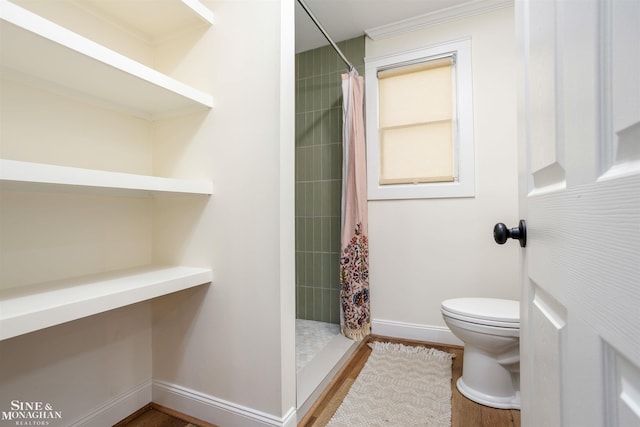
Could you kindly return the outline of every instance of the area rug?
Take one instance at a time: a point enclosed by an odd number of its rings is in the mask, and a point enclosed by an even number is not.
[[[423,426],[436,427],[451,427],[451,366],[454,355],[431,348],[409,346],[383,342],[374,342],[369,344],[373,350],[365,365],[353,384],[347,395],[327,426],[334,427],[375,427],[379,426],[394,427]]]

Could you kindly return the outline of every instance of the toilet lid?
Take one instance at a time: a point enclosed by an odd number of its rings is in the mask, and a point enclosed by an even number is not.
[[[520,318],[519,311],[519,302],[512,300],[488,298],[458,298],[446,300],[442,302],[442,310],[449,313],[471,321],[476,320],[480,323],[487,321],[490,323],[498,322],[504,326],[519,327]]]

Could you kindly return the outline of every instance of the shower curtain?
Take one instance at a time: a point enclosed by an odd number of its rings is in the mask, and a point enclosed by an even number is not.
[[[363,108],[363,78],[357,75],[357,71],[353,69],[348,73],[342,75],[343,107],[343,174],[342,197],[342,224],[340,270],[341,307],[342,317],[341,326],[343,334],[347,337],[359,341],[370,333],[369,277],[368,250],[368,222],[366,184],[366,165]]]

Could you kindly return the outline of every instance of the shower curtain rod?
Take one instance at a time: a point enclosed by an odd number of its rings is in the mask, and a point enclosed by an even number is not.
[[[333,48],[338,54],[342,60],[348,67],[350,72],[351,71],[356,69],[351,63],[345,56],[336,44],[331,38],[323,27],[308,7],[303,0],[297,0],[300,5],[304,10],[320,31]]]

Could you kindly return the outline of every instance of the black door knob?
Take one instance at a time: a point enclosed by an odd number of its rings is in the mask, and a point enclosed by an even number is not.
[[[494,230],[494,240],[499,244],[504,244],[508,238],[519,240],[521,247],[526,247],[526,242],[527,238],[526,231],[526,224],[525,220],[519,220],[519,227],[508,229],[503,223],[499,223],[495,225]]]

